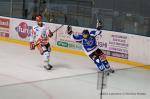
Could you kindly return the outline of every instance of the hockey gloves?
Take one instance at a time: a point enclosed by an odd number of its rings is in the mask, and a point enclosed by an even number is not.
[[[96,28],[97,30],[101,30],[103,26],[102,27],[102,22],[99,20],[97,20]]]
[[[71,25],[68,25],[67,28],[67,34],[71,35],[73,31],[72,32],[72,28]]]
[[[35,49],[35,45],[34,42],[30,42],[29,45],[30,43],[30,50],[34,50]]]
[[[53,34],[49,29],[49,33],[48,36],[51,37],[53,36]]]

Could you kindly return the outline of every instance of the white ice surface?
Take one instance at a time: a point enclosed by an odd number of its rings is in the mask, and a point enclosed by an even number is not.
[[[96,89],[97,81],[97,72],[96,68],[94,64],[88,57],[84,57],[75,55],[68,54],[57,52],[52,51],[51,56],[51,64],[55,67],[50,71],[46,71],[42,66],[42,58],[37,50],[31,52],[27,46],[23,46],[16,44],[4,42],[0,41],[0,99],[99,99],[99,95],[100,91]],[[109,62],[114,69],[124,69],[122,70],[117,70],[115,74],[110,75],[107,79],[107,86],[104,90],[105,96],[104,94],[103,99],[149,99],[150,95],[150,71],[142,69],[136,68],[131,68],[131,66],[126,65],[113,62]]]

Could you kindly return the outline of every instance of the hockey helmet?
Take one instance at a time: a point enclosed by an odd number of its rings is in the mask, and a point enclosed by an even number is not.
[[[87,34],[89,34],[89,31],[87,30],[83,30],[82,35]]]
[[[83,30],[82,34],[83,36],[83,38],[88,38],[90,35],[88,30]]]
[[[38,15],[40,16],[36,16],[36,20],[37,22],[41,22],[42,20],[42,16]]]

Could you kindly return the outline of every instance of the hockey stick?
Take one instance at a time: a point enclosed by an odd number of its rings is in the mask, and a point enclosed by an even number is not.
[[[100,95],[100,99],[104,98],[103,97],[103,93],[104,83],[104,75],[105,75],[103,70],[102,74],[102,78],[101,85]]]
[[[106,87],[107,83],[107,78],[108,74],[107,76],[106,71],[98,71],[97,80],[97,90],[100,90],[100,94],[98,95],[100,95],[100,99],[103,99],[103,89]]]
[[[63,24],[60,26],[51,33],[54,33],[58,31],[58,30],[64,26],[64,24]]]
[[[97,24],[95,25],[103,27],[103,25],[102,18],[99,19],[97,12],[96,14],[95,12],[96,16]]]

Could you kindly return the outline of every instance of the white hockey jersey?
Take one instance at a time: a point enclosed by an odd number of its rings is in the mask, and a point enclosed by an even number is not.
[[[41,27],[38,25],[37,25],[33,27],[32,26],[32,31],[30,35],[29,36],[30,42],[34,42],[36,44],[46,45],[49,41],[49,36],[50,38],[52,34],[48,27],[48,26],[43,23],[42,27]]]

